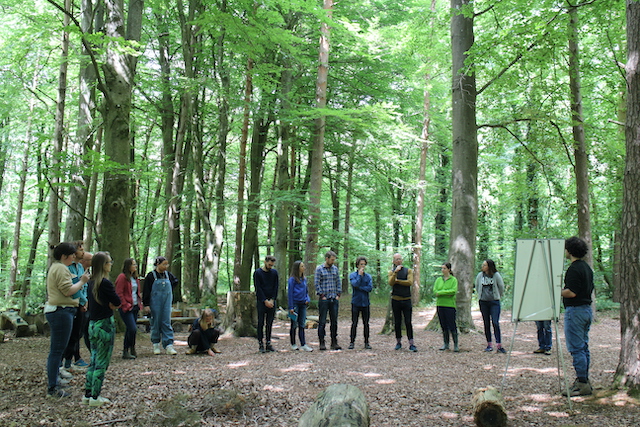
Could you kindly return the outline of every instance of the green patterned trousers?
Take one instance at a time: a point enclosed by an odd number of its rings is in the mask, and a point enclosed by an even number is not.
[[[97,398],[100,394],[106,371],[108,368],[113,351],[115,336],[115,323],[112,315],[111,317],[89,322],[89,336],[91,347],[91,362],[86,373],[85,391],[90,393],[92,397]]]

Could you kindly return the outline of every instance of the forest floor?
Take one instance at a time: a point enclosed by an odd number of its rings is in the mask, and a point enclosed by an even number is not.
[[[408,352],[405,338],[402,351],[394,351],[395,339],[391,336],[378,334],[384,324],[384,308],[375,307],[371,321],[371,350],[364,350],[360,324],[355,350],[347,350],[350,323],[349,304],[342,304],[339,325],[339,340],[343,351],[318,351],[317,330],[307,330],[308,341],[315,350],[311,353],[290,350],[287,321],[276,320],[274,326],[275,353],[259,354],[256,339],[223,337],[217,346],[223,352],[212,357],[204,355],[185,356],[187,333],[176,333],[177,356],[153,355],[148,333],[138,335],[138,360],[130,361],[121,359],[122,335],[118,334],[111,364],[107,372],[102,395],[112,400],[111,404],[98,409],[81,405],[83,374],[77,374],[67,390],[74,394],[71,398],[60,400],[47,399],[45,367],[49,343],[46,337],[15,338],[10,334],[0,346],[0,426],[294,426],[322,390],[333,384],[344,383],[359,387],[369,402],[371,426],[473,426],[472,397],[475,390],[490,385],[502,390],[510,426],[636,426],[640,421],[640,403],[620,391],[610,389],[619,357],[620,341],[619,320],[615,311],[600,313],[590,332],[592,396],[572,398],[572,410],[560,393],[559,358],[555,348],[551,356],[532,354],[537,347],[536,330],[533,322],[519,323],[512,352],[508,354],[484,353],[485,337],[477,331],[461,335],[461,353],[438,351],[442,341],[439,333],[424,330],[434,313],[434,309],[414,309],[414,325],[417,353]],[[509,348],[514,329],[509,312],[503,312],[502,328],[505,346]],[[570,383],[574,377],[570,355],[562,348]],[[481,328],[479,313],[473,312],[476,328]]]

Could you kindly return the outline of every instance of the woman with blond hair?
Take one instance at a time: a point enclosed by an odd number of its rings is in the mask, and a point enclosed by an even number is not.
[[[215,346],[221,333],[215,326],[215,312],[211,309],[204,309],[199,319],[195,320],[191,327],[191,332],[188,338],[188,342],[189,348],[186,354],[195,354],[201,352],[205,352],[210,356],[220,352]]]

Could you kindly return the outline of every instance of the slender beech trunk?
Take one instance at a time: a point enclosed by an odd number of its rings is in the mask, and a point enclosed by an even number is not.
[[[476,81],[472,66],[464,65],[474,41],[474,16],[467,12],[473,3],[468,0],[451,0],[452,13],[451,29],[453,72],[452,92],[452,211],[449,258],[458,280],[457,309],[458,328],[462,331],[467,331],[474,326],[471,315],[471,301],[475,272],[475,255],[478,206],[477,199],[477,167],[478,149],[476,115]]]
[[[66,101],[67,79],[69,44],[69,34],[66,29],[70,23],[70,17],[66,12],[63,16],[63,25],[65,29],[62,34],[61,51],[61,61],[58,78],[58,90],[56,106],[55,123],[55,129],[53,139],[53,152],[51,158],[51,169],[56,169],[59,162],[57,159],[62,150],[64,141],[64,116]],[[49,245],[57,245],[60,241],[60,222],[59,201],[60,193],[57,187],[60,181],[58,177],[52,176],[50,180],[49,208],[48,217],[48,241]],[[72,10],[72,4],[71,0],[65,0],[64,9],[70,13]],[[51,263],[52,259],[50,254],[49,263]]]
[[[343,248],[342,289],[343,293],[350,293],[350,284],[349,277],[351,265],[356,266],[354,264],[350,264],[350,259],[353,258],[353,262],[355,263],[355,259],[350,253],[350,233],[351,211],[353,188],[353,173],[355,157],[355,151],[356,145],[354,144],[351,148],[348,154],[347,167],[347,179],[344,214],[344,241]]]
[[[318,247],[318,238],[321,210],[322,180],[322,173],[324,149],[324,140],[326,120],[326,116],[322,115],[316,119],[313,145],[311,149],[310,158],[311,169],[310,174],[311,178],[309,190],[309,200],[307,234],[305,249],[305,262],[309,285],[309,295],[315,299],[315,289],[314,280]],[[321,110],[327,106],[327,85],[329,62],[329,43],[330,29],[327,23],[323,22],[320,29],[321,33],[320,40],[318,73],[316,83],[316,107]],[[332,15],[333,0],[324,0],[323,7],[330,19]]]
[[[640,250],[640,172],[639,166],[640,160],[640,0],[626,0],[627,22],[627,55],[626,72],[627,94],[627,114],[625,122],[626,156],[623,185],[623,207],[621,227],[620,248],[621,262],[620,266],[621,298],[620,314],[621,334],[621,348],[619,361],[614,378],[614,383],[629,388],[629,394],[636,396],[640,393],[640,315],[640,265],[637,261]]]

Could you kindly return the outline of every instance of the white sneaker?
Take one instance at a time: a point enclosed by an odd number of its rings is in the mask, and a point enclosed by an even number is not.
[[[160,343],[154,343],[153,346],[153,352],[156,356],[157,355],[161,354],[161,348]]]
[[[81,403],[84,405],[89,405],[90,399],[92,398],[84,396],[83,396],[81,400]]]
[[[166,348],[166,354],[171,355],[176,355],[177,353],[178,352],[174,349],[173,345],[168,345]]]
[[[108,399],[101,396],[98,396],[95,400],[92,396],[89,400],[88,406],[93,407],[99,407],[105,404],[108,404],[112,402]]]
[[[300,348],[305,351],[308,352],[312,352],[313,350],[314,349],[309,346],[305,344],[306,345],[301,346]]]
[[[291,350],[293,351],[298,350],[299,346],[298,348],[298,345],[294,344],[291,345]]]
[[[73,377],[74,376],[63,367],[60,367],[59,370],[59,376],[64,379],[72,379]]]

